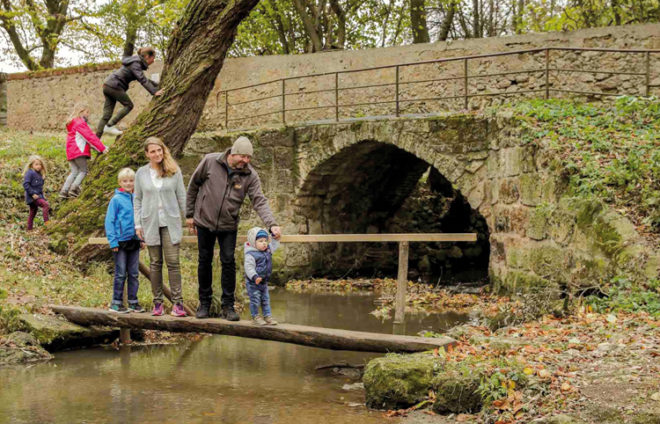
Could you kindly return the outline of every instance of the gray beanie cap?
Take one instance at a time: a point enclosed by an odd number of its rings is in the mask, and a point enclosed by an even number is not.
[[[244,136],[239,136],[235,141],[231,149],[230,154],[242,155],[246,155],[253,156],[253,147],[249,139]]]

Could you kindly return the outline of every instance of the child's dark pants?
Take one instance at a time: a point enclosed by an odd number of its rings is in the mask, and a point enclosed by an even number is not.
[[[139,249],[129,251],[119,248],[118,252],[113,252],[115,264],[115,270],[113,288],[113,297],[112,304],[123,305],[123,297],[124,283],[128,276],[128,304],[138,304],[137,294],[139,286],[138,275]]]
[[[49,205],[47,201],[43,197],[35,200],[29,205],[30,209],[28,218],[27,229],[32,231],[34,219],[38,211],[38,207],[42,208],[44,222],[47,222],[49,219]]]

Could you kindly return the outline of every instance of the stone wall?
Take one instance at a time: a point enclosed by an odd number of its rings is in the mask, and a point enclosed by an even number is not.
[[[219,130],[225,127],[225,96],[221,91],[274,80],[330,72],[353,71],[366,68],[488,53],[506,52],[543,47],[586,47],[591,48],[660,49],[660,24],[648,24],[583,30],[570,33],[551,33],[424,44],[356,51],[341,51],[300,55],[235,58],[227,60],[209,97],[200,125],[200,130]],[[61,74],[10,75],[8,87],[8,122],[11,127],[30,130],[61,129],[69,110],[76,101],[86,100],[92,108],[92,122],[98,119],[103,103],[101,84],[112,66],[94,66],[90,68],[73,69]],[[640,75],[613,75],[604,71],[645,72],[645,54],[552,51],[549,60],[549,87],[551,96],[563,96],[562,90],[602,92],[609,95],[628,94],[645,94],[645,77]],[[475,109],[512,98],[545,95],[545,53],[539,52],[470,60],[468,74],[480,76],[469,79],[468,88],[470,94],[469,107]],[[448,62],[400,67],[400,109],[402,114],[438,112],[463,108],[463,61]],[[338,100],[341,105],[382,102],[378,105],[343,107],[338,111],[340,119],[373,115],[391,115],[394,111],[394,67],[377,70],[340,74]],[[320,77],[289,79],[285,83],[286,96],[286,123],[335,119],[335,74]],[[277,82],[229,92],[229,128],[235,128],[281,124],[282,82]],[[129,93],[136,107],[123,124],[129,124],[150,99],[145,90],[135,84]],[[650,54],[651,86],[650,94],[660,95],[660,54]],[[234,105],[238,103],[269,96],[276,96],[267,100]],[[424,98],[452,96],[456,98],[441,100],[418,100]],[[162,64],[157,63],[146,73],[160,72]],[[294,108],[325,106],[321,109],[290,111]],[[365,89],[349,89],[360,85],[379,85]],[[570,72],[557,72],[558,68],[575,70]],[[502,72],[515,72],[505,75],[491,76]],[[255,118],[259,113],[273,113]]]
[[[644,245],[631,223],[599,202],[564,197],[564,180],[549,149],[528,143],[533,134],[526,134],[518,119],[509,115],[454,114],[440,117],[387,119],[349,123],[323,124],[246,132],[256,145],[254,163],[263,178],[263,187],[286,233],[304,233],[357,232],[370,230],[368,221],[352,219],[356,216],[370,217],[381,212],[394,213],[379,194],[390,188],[394,194],[405,181],[405,173],[399,181],[392,177],[401,157],[410,156],[434,167],[469,203],[487,222],[490,247],[489,272],[492,281],[499,287],[517,291],[531,287],[590,286],[611,276],[624,269],[637,275],[658,276],[658,254]],[[316,246],[302,244],[286,245],[278,257],[277,270],[299,278],[311,274],[320,252]],[[185,152],[184,162],[190,171],[204,152],[218,151],[228,147],[237,134],[199,133],[192,140]],[[242,211],[241,232],[260,222],[248,204]],[[381,189],[361,178],[360,174],[381,176]],[[375,150],[378,146],[399,151],[400,155],[389,158]],[[382,160],[369,161],[377,153]],[[363,190],[362,183],[369,183],[369,190]],[[343,161],[348,163],[347,168],[338,168]],[[366,149],[366,154],[355,154]]]

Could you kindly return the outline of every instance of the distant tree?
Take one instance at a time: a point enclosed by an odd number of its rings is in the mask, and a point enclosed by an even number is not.
[[[68,25],[72,22],[81,19],[86,13],[84,0],[0,0],[0,27],[8,39],[15,53],[23,64],[29,70],[35,70],[53,67],[55,63],[56,53],[63,40],[63,35]]]

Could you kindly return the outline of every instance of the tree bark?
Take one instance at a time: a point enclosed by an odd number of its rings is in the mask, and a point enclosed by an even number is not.
[[[448,7],[446,14],[438,33],[438,41],[446,41],[448,37],[450,29],[451,29],[453,22],[456,10],[456,4],[453,2],[451,2]]]
[[[306,32],[310,39],[311,44],[309,53],[323,50],[323,42],[320,34],[319,34],[315,20],[307,11],[305,5],[302,4],[301,0],[293,0],[294,5],[297,11],[301,18],[304,27]]]
[[[175,318],[167,316],[153,317],[146,314],[118,314],[104,310],[80,307],[52,306],[52,310],[63,315],[70,321],[80,325],[101,325],[115,327],[158,330],[174,332],[191,332],[219,334],[276,341],[328,349],[341,350],[375,352],[416,352],[430,350],[455,344],[455,340],[448,337],[429,338],[425,337],[392,335],[288,324],[282,324],[275,326],[257,326],[245,321],[232,322],[224,320],[214,319]]]
[[[234,39],[238,26],[258,2],[258,0],[191,0],[173,31],[171,42],[168,48],[161,79],[162,95],[153,99],[137,118],[135,122],[106,153],[96,158],[92,163],[81,196],[62,205],[59,211],[59,223],[52,226],[53,237],[65,237],[75,243],[74,250],[84,246],[84,240],[103,228],[105,209],[115,187],[117,171],[126,166],[137,167],[146,162],[143,150],[143,141],[150,136],[161,137],[175,156],[180,155],[197,125],[210,92],[222,67],[226,54]]]
[[[411,24],[413,36],[413,43],[428,43],[430,40],[426,19],[425,0],[410,0],[410,10]]]

